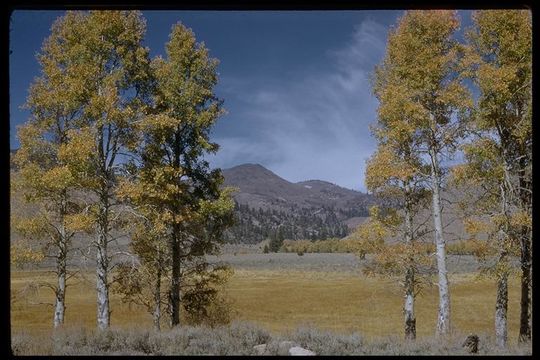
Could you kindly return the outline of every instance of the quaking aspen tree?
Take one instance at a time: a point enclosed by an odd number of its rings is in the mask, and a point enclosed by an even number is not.
[[[395,87],[393,91],[397,101],[401,102],[400,106],[408,115],[393,124],[396,128],[403,127],[410,138],[409,143],[414,145],[413,152],[429,170],[427,174],[423,172],[424,166],[416,167],[426,177],[431,197],[438,273],[439,307],[436,334],[445,335],[450,331],[450,296],[446,262],[446,244],[443,231],[441,196],[441,190],[445,185],[444,159],[453,153],[461,135],[463,126],[460,120],[466,113],[471,98],[462,83],[460,56],[461,50],[453,36],[459,25],[456,11],[430,10],[428,11],[407,11],[400,20],[396,28],[392,30],[388,40],[386,57],[383,68],[392,69],[393,75],[388,84]]]
[[[499,346],[505,347],[507,342],[507,319],[509,254],[516,245],[521,249],[521,307],[519,341],[531,340],[532,281],[532,24],[530,10],[483,10],[473,12],[473,26],[468,30],[465,63],[469,76],[481,92],[469,128],[472,140],[464,146],[467,163],[455,170],[456,178],[464,182],[476,182],[485,195],[476,205],[483,206],[479,213],[487,216],[489,233],[494,235],[498,255],[497,278],[497,297],[495,315],[496,340]]]

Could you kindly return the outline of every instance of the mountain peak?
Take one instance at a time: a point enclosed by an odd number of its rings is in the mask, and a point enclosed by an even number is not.
[[[280,226],[290,232],[287,236],[294,238],[303,238],[315,236],[344,236],[344,227],[351,229],[358,223],[358,219],[368,216],[367,207],[376,201],[373,197],[357,191],[346,189],[326,181],[318,180],[312,180],[295,183],[285,180],[259,164],[244,164],[223,170],[224,185],[236,187],[240,190],[232,195],[239,205],[243,205],[238,214],[240,221],[236,230],[232,230],[236,239],[248,242],[256,242],[267,238],[269,229],[275,229]]]
[[[224,169],[224,171],[233,170],[247,169],[256,170],[265,170],[270,171],[260,164],[256,163],[245,163],[226,169]]]
[[[300,207],[308,207],[331,206],[338,208],[354,208],[361,204],[365,204],[366,197],[370,197],[364,193],[344,188],[327,181],[317,180],[311,180],[294,183],[288,181],[280,177],[260,164],[244,164],[223,170],[225,184],[240,188],[240,193],[235,197],[242,202],[244,201],[250,205],[256,207],[272,204],[280,207],[285,204],[279,204],[274,201],[270,201],[270,199],[278,199],[290,205],[294,204]],[[256,194],[257,202],[252,196]],[[263,197],[265,201],[260,198]]]
[[[260,180],[268,178],[279,179],[279,181],[283,181],[286,182],[286,180],[280,177],[260,164],[246,163],[222,170],[226,180],[227,178],[232,179],[242,178],[249,179],[260,179]]]

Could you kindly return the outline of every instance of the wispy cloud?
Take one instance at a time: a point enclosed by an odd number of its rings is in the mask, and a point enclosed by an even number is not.
[[[326,180],[348,188],[364,190],[364,176],[365,162],[376,146],[369,132],[369,124],[374,122],[377,103],[371,92],[370,77],[374,67],[383,56],[388,28],[372,20],[365,20],[355,28],[350,41],[345,47],[328,50],[326,54],[330,65],[323,69],[307,70],[298,78],[259,81],[232,79],[223,79],[223,90],[229,99],[233,95],[243,106],[230,113],[228,121],[234,122],[241,135],[216,134],[215,140],[222,146],[218,154],[209,158],[213,166],[228,167],[247,162],[258,162],[290,181],[300,181],[310,179]]]

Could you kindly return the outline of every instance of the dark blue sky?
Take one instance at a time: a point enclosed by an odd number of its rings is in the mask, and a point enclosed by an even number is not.
[[[151,55],[164,55],[164,47],[173,24],[180,21],[193,30],[198,41],[204,41],[212,56],[219,59],[220,82],[215,92],[224,100],[228,113],[219,120],[213,132],[213,139],[222,146],[217,155],[209,157],[212,165],[225,168],[248,162],[259,163],[290,181],[321,179],[349,188],[365,190],[363,174],[366,160],[374,150],[375,144],[370,135],[368,125],[375,121],[376,100],[372,97],[369,81],[373,68],[383,58],[388,28],[396,22],[402,11],[243,11],[143,11],[147,24],[146,44],[151,50]],[[40,71],[35,57],[56,18],[63,15],[64,11],[15,11],[12,16],[10,30],[10,148],[17,148],[16,127],[28,118],[28,113],[19,108],[25,101],[28,87]],[[463,25],[469,24],[469,14],[461,12]]]

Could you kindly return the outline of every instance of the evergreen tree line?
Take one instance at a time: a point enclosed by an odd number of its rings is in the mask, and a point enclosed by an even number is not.
[[[367,210],[363,208],[355,209],[336,209],[332,207],[323,207],[319,209],[296,207],[289,211],[272,209],[252,208],[248,205],[235,203],[235,224],[224,232],[225,241],[232,243],[249,243],[254,244],[262,241],[275,239],[279,232],[284,239],[296,240],[301,239],[319,240],[336,237],[341,239],[349,234],[348,226],[341,220],[351,216],[367,216]]]

